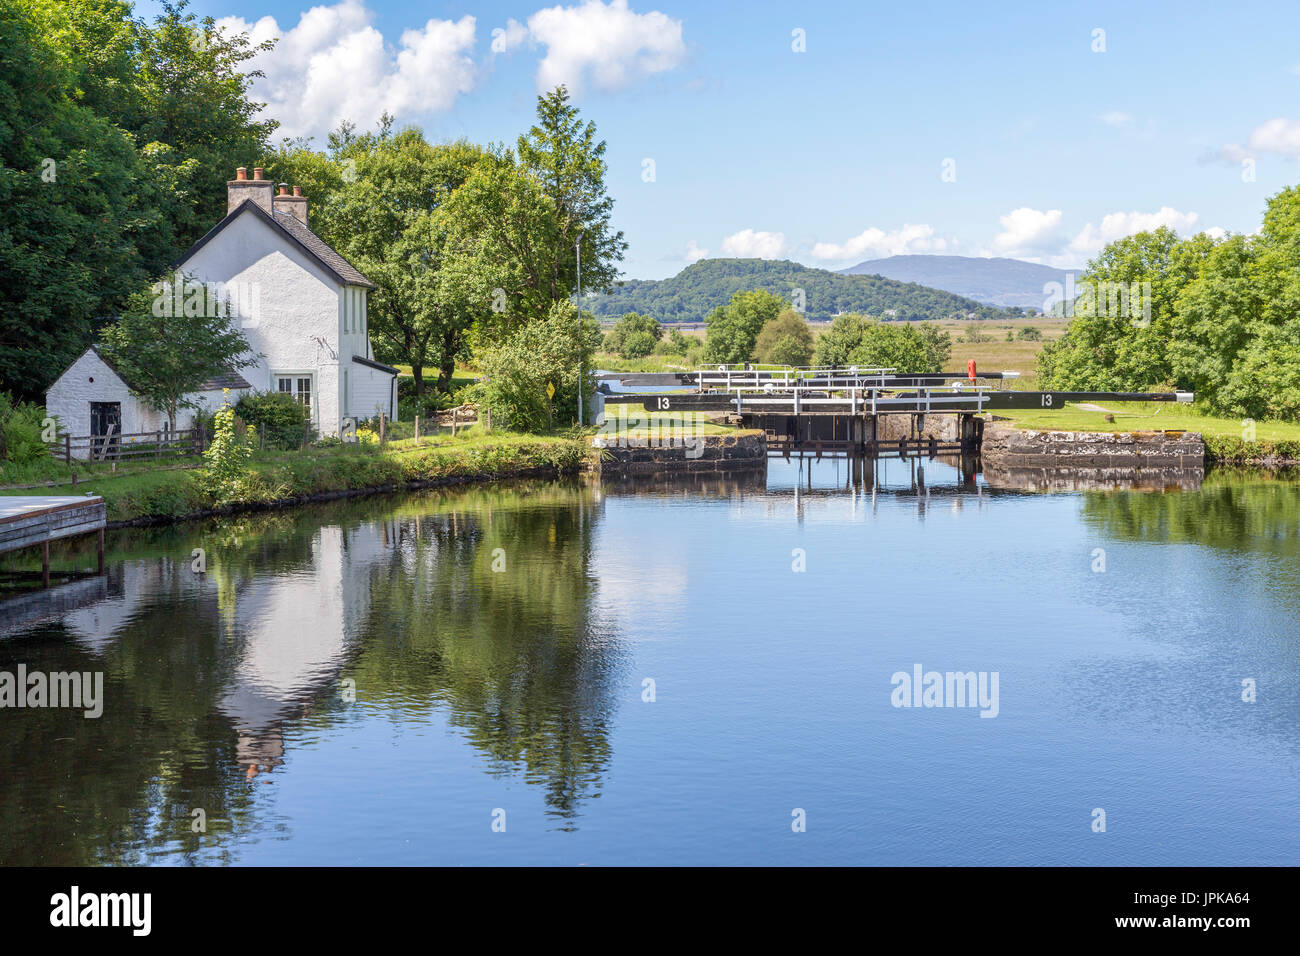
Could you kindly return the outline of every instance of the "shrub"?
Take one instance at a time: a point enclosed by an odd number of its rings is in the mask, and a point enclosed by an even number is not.
[[[1016,334],[1017,339],[1023,341],[1040,341],[1043,337],[1041,332],[1038,328],[1031,326],[1025,326],[1018,330]]]
[[[240,429],[234,410],[227,402],[214,415],[214,431],[212,443],[203,455],[207,466],[203,474],[204,489],[218,501],[235,498],[246,479],[249,460],[251,456],[251,443],[246,432]]]
[[[758,363],[803,366],[810,364],[814,349],[814,340],[811,328],[801,315],[792,309],[787,309],[763,326],[755,342],[754,355]]]
[[[246,393],[234,407],[234,413],[257,432],[264,430],[266,446],[276,448],[299,448],[310,439],[310,413],[308,408],[287,393],[269,392]]]
[[[582,395],[589,395],[594,387],[591,365],[592,339],[583,323],[579,322],[572,303],[565,301],[554,304],[545,319],[526,323],[499,344],[488,348],[478,358],[484,378],[471,389],[475,397],[490,409],[494,426],[532,432],[576,422],[579,390],[579,368],[582,372]],[[555,391],[548,395],[548,384]]]
[[[642,358],[651,354],[655,346],[655,338],[650,334],[643,331],[632,331],[623,340],[620,355],[624,358],[631,359]]]
[[[691,346],[692,340],[682,333],[680,329],[672,328],[665,339],[661,340],[655,348],[655,353],[667,355],[685,355]]]
[[[42,426],[46,416],[43,408],[33,403],[15,403],[7,393],[0,393],[0,460],[22,465],[40,461],[50,457],[42,436]]]
[[[658,321],[651,317],[629,311],[619,319],[609,333],[605,335],[601,345],[604,351],[617,354],[624,358],[640,358],[651,354],[664,332]]]

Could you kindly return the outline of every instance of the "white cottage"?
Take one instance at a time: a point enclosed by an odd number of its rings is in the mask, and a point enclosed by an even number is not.
[[[256,167],[250,180],[242,166],[228,186],[228,214],[175,263],[176,270],[221,291],[238,317],[257,364],[206,383],[189,397],[209,409],[219,406],[223,389],[230,388],[232,400],[248,390],[288,392],[310,409],[314,427],[323,434],[338,434],[343,418],[363,419],[397,412],[396,369],[374,360],[368,333],[366,298],[375,285],[308,228],[308,200],[282,183],[278,192]],[[92,346],[47,391],[47,410],[74,436],[105,434],[110,423],[118,434],[154,431],[166,425],[162,413],[133,397],[129,383]],[[176,427],[188,428],[194,413],[183,413]]]

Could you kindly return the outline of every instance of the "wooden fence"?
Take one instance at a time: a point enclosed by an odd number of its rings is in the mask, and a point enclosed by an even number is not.
[[[202,426],[190,429],[117,434],[112,428],[107,434],[75,437],[67,433],[48,445],[51,455],[70,464],[73,460],[112,461],[135,459],[160,459],[203,454],[210,440]]]

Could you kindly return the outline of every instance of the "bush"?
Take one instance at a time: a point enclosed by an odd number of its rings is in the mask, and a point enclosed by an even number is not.
[[[248,464],[252,449],[250,439],[245,430],[242,434],[234,409],[226,403],[216,412],[212,443],[203,455],[207,466],[203,474],[204,490],[219,501],[236,499],[247,477]]]
[[[888,367],[904,373],[940,372],[950,356],[952,343],[950,334],[931,323],[898,322],[886,324],[858,315],[842,315],[833,320],[831,327],[817,339],[817,364],[836,368],[861,367]]]
[[[1041,331],[1035,327],[1027,326],[1018,330],[1016,334],[1017,339],[1023,341],[1040,341],[1043,337]]]
[[[616,354],[626,359],[642,358],[652,353],[656,344],[663,336],[663,329],[654,318],[630,311],[619,319],[609,333],[605,335],[601,345],[604,351]]]
[[[41,461],[49,457],[49,451],[43,440],[42,427],[46,416],[43,408],[33,403],[15,403],[7,393],[0,393],[0,460],[20,465]]]
[[[765,324],[757,337],[754,348],[755,359],[760,363],[799,366],[806,366],[810,364],[814,349],[814,338],[811,328],[801,315],[792,309],[787,309]]]
[[[632,331],[623,339],[622,348],[619,354],[624,358],[631,359],[644,358],[653,352],[656,343],[654,337],[645,331]]]
[[[784,300],[764,290],[737,291],[727,305],[715,308],[706,318],[707,328],[704,352],[705,360],[711,363],[737,364],[749,361],[754,351],[756,340],[764,325],[779,316],[787,304]]]
[[[665,339],[661,340],[655,348],[657,354],[682,356],[686,354],[692,344],[692,340],[682,333],[680,329],[673,328]]]
[[[502,342],[485,350],[479,357],[484,378],[471,389],[475,397],[490,409],[494,426],[529,432],[576,423],[580,367],[582,371],[581,392],[588,396],[594,388],[591,359],[592,339],[584,323],[579,322],[572,303],[565,301],[555,304],[545,319],[526,323]],[[548,396],[548,385],[554,389]]]
[[[310,410],[288,393],[268,392],[246,393],[234,407],[234,413],[259,434],[264,430],[266,448],[299,448],[311,439]]]

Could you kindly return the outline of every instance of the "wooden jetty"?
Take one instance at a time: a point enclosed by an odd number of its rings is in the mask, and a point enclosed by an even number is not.
[[[0,496],[0,553],[40,546],[42,553],[42,569],[40,573],[15,571],[0,573],[0,580],[23,580],[39,576],[42,588],[50,585],[50,543],[57,540],[88,534],[98,534],[96,574],[103,574],[106,518],[106,504],[100,496]],[[81,577],[79,573],[61,575],[61,577]]]

